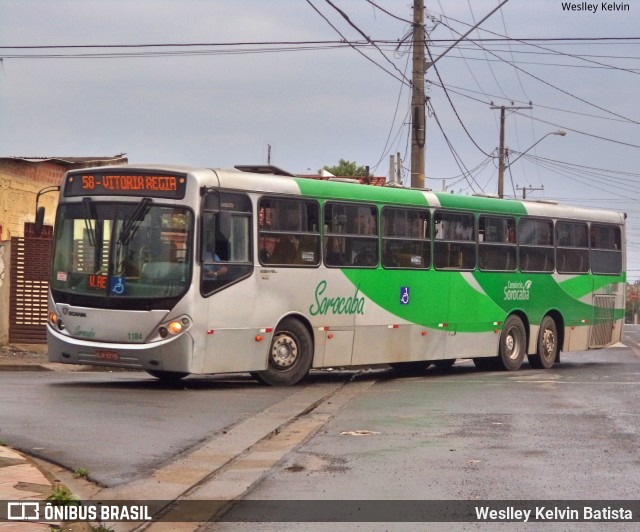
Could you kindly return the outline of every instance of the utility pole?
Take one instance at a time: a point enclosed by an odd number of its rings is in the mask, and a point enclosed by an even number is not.
[[[504,198],[504,182],[505,160],[505,147],[504,143],[505,133],[505,110],[507,109],[511,110],[532,109],[532,106],[497,106],[491,105],[490,109],[500,109],[500,134],[499,157],[498,191],[499,198]]]
[[[425,95],[424,91],[425,81],[425,38],[424,15],[424,0],[414,0],[413,25],[413,57],[412,96],[412,132],[411,155],[411,188],[424,188],[425,170],[425,164],[424,149],[426,137],[425,108]]]
[[[394,155],[392,154],[390,155],[389,166],[389,175],[390,183],[391,185],[395,184],[395,162]]]
[[[397,184],[398,182],[401,186],[402,184],[402,160],[400,154],[400,152],[397,152],[396,161],[396,166],[397,164],[396,171],[397,171],[396,178]]]
[[[530,187],[523,186],[525,187],[520,187],[516,184],[516,190],[522,190],[523,194],[522,198],[525,200],[527,191],[544,191],[544,185],[540,188],[536,188],[529,186]]]

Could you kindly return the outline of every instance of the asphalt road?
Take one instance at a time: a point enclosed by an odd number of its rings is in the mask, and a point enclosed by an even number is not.
[[[468,363],[443,374],[399,379],[383,378],[351,402],[312,439],[293,451],[251,492],[251,499],[278,499],[284,493],[298,498],[383,499],[636,499],[638,495],[640,427],[640,358],[630,349],[619,348],[576,354],[564,354],[562,363],[550,371],[531,370],[479,373]]]
[[[291,393],[290,389],[262,387],[248,377],[192,379],[179,388],[168,387],[144,373],[116,373],[0,372],[0,438],[11,446],[74,470],[85,467],[90,473],[91,479],[106,486],[113,486],[129,481],[175,458],[185,451],[218,434],[247,417],[270,407]]]

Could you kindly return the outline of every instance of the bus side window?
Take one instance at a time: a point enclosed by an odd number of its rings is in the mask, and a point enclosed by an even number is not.
[[[264,197],[259,202],[259,229],[258,242],[260,263],[267,265],[290,266],[317,266],[320,261],[319,205],[316,201],[280,197],[276,198]]]
[[[436,228],[436,236],[434,246],[434,265],[436,269],[453,270],[473,270],[476,266],[475,218],[473,214],[444,211],[437,211],[434,220]]]
[[[483,271],[515,271],[517,251],[515,243],[515,218],[510,217],[496,216],[480,215],[479,220],[479,269]]]
[[[431,258],[430,247],[430,212],[425,210],[391,207],[385,206],[382,211],[382,263],[385,268],[420,269],[426,269],[430,267]]]
[[[374,268],[378,265],[377,208],[373,205],[336,202],[327,202],[324,207],[325,238],[324,242],[325,262],[326,266]]]
[[[539,219],[522,217],[519,222],[518,229],[519,253],[520,269],[524,272],[551,272],[555,270],[553,221],[549,219]]]
[[[587,273],[589,270],[589,255],[588,228],[586,222],[578,222],[556,221],[556,248],[557,271],[560,273]]]

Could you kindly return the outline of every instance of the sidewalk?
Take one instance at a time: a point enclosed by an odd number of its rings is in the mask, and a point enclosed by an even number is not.
[[[0,346],[0,371],[34,371],[52,369],[47,367],[49,364],[46,344],[10,344],[12,345]]]
[[[0,501],[38,501],[45,500],[51,492],[55,481],[44,474],[32,460],[18,452],[0,445]],[[37,532],[50,530],[50,524],[31,522],[0,522],[0,532]]]
[[[49,362],[46,344],[11,344],[4,346],[0,346],[0,371],[54,371],[71,372],[94,371],[136,371],[138,370],[123,369],[97,366],[68,364]]]

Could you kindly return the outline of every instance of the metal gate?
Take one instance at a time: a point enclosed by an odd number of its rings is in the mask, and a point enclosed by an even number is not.
[[[594,295],[594,302],[595,314],[591,330],[590,347],[603,347],[608,345],[612,342],[613,336],[613,332],[615,321],[615,296],[601,295]]]
[[[52,245],[53,241],[51,234],[40,237],[11,238],[10,302],[9,311],[9,343],[28,343],[37,344],[46,343],[47,300],[48,284],[48,278]]]

